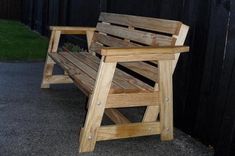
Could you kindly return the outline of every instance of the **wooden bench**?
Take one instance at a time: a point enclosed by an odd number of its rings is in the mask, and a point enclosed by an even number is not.
[[[172,81],[172,75],[181,52],[187,52],[189,47],[183,46],[189,27],[178,21],[160,19],[108,13],[101,13],[96,28],[78,27],[59,27],[55,26],[51,27],[52,32],[48,50],[48,55],[46,60],[41,88],[49,88],[50,84],[74,83],[80,89],[89,97],[87,108],[88,110],[86,117],[85,124],[80,133],[80,152],[88,152],[93,151],[97,140],[98,141],[143,136],[160,134],[162,140],[173,140],[173,104]],[[82,34],[86,35],[88,44],[89,52],[57,52],[60,39],[63,34]],[[147,107],[142,121],[133,123],[116,108],[126,108],[128,107]],[[51,75],[55,64],[60,65],[65,71],[64,75]],[[105,113],[115,124],[101,126],[101,121]]]

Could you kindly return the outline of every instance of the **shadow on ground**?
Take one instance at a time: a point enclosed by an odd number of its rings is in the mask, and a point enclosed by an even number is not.
[[[85,118],[85,107],[86,97],[72,85],[66,85],[52,86],[52,88],[47,90],[40,89],[40,84],[43,67],[43,63],[0,63],[0,156],[18,156],[35,155],[42,156],[46,155],[55,156],[73,156],[78,155],[78,142],[79,130],[83,125]],[[145,155],[152,156],[208,156],[213,155],[213,151],[177,129],[175,131],[175,140],[168,142],[160,142],[159,136],[152,136],[128,139],[102,142],[98,142],[95,151],[92,153],[80,154],[86,156],[126,156],[130,155],[141,156]],[[130,115],[134,120],[135,114],[142,113],[142,111],[133,110],[125,113]],[[106,118],[104,123],[110,123]]]

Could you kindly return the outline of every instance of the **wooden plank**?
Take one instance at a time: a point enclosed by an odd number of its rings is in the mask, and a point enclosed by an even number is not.
[[[155,82],[157,82],[158,78],[158,71],[157,67],[156,67],[144,62],[123,62],[118,64],[120,64],[120,65],[133,71],[151,80]]]
[[[173,42],[175,42],[175,39],[172,37],[167,36],[163,35],[146,32],[138,30],[133,30],[123,27],[106,24],[102,23],[98,23],[97,26],[97,31],[98,31],[112,35],[123,38],[140,43],[153,46],[168,46],[172,45]]]
[[[172,62],[170,61],[159,61],[158,67],[159,71],[159,80],[160,98],[160,115],[161,133],[161,140],[172,140],[173,138],[173,97],[172,78]]]
[[[51,76],[53,72],[55,62],[51,59],[49,55],[47,55],[47,56],[44,67],[43,76],[41,84],[41,88],[49,88],[50,86],[50,84],[46,83],[45,82],[47,76]],[[47,53],[50,53],[52,50],[53,45],[55,38],[55,36],[56,32],[54,31],[52,31],[51,34],[48,48]]]
[[[139,61],[143,61],[160,60],[174,60],[175,58],[176,57],[172,54],[150,54],[146,55],[132,55],[116,56],[108,56],[105,58],[105,62],[124,62]]]
[[[46,76],[45,81],[44,83],[47,84],[60,84],[69,83],[73,83],[73,81],[69,76],[61,75],[54,75],[52,76]]]
[[[154,92],[152,93],[131,93],[113,94],[109,94],[107,101],[106,108],[118,108],[133,107],[148,106],[152,105],[154,106],[159,105],[159,92]]]
[[[179,28],[182,23],[178,21],[169,20],[153,18],[148,17],[144,17],[129,15],[125,15],[110,13],[106,13],[102,12],[99,18],[99,21],[122,25],[145,29],[153,31],[161,32],[171,34],[178,34],[179,30]]]
[[[109,108],[111,109],[105,109],[105,115],[109,117],[115,124],[121,124],[130,123],[129,119],[126,118],[121,112],[116,109],[115,109]]]
[[[81,137],[80,147],[79,148],[79,152],[89,152],[94,150],[95,144],[97,140],[97,131],[100,126],[103,115],[104,114],[105,106],[109,91],[112,83],[112,79],[115,71],[116,65],[116,63],[105,63],[103,62],[104,58],[102,58],[97,77],[93,94],[89,99],[89,105],[88,114],[87,114],[83,133]]]
[[[92,41],[97,42],[98,42],[110,47],[142,47],[141,45],[134,43],[126,41],[122,39],[113,37],[114,36],[109,36],[104,34],[98,33],[94,33],[94,40]]]
[[[144,136],[160,134],[160,123],[158,122],[150,122],[148,123],[134,123],[117,125],[103,126],[102,126],[98,128],[97,141],[111,140],[116,139],[129,138],[133,137]]]
[[[143,118],[143,122],[153,122],[157,120],[159,113],[160,109],[159,106],[148,106],[145,111],[144,117]]]
[[[97,29],[93,27],[79,27],[65,26],[50,26],[50,30],[59,31],[85,31],[83,32],[90,31],[94,31]]]
[[[94,34],[94,31],[86,31],[87,43],[89,51],[90,51],[90,48]]]
[[[98,71],[99,64],[93,64],[96,62],[90,63],[92,62],[88,63],[87,60],[88,59],[86,59],[78,53],[75,56],[74,53],[69,53],[71,54],[65,53],[61,53],[64,55],[76,64],[78,68],[81,68],[85,73],[87,70],[87,74],[95,79],[96,78],[96,74]],[[135,91],[140,90],[140,89],[136,87],[137,86],[130,83],[127,81],[122,81],[125,79],[134,79],[133,77],[127,76],[123,74],[119,73],[119,71],[115,72],[115,75],[113,79],[113,85],[114,87],[115,85],[119,92],[122,88],[122,90],[127,89]],[[90,58],[97,59],[96,63],[97,62],[99,61],[98,57],[94,57],[96,56]],[[115,92],[112,86],[112,93]],[[74,55],[76,58],[71,57],[71,55]]]
[[[67,71],[70,76],[74,81],[77,86],[87,95],[88,95],[92,92],[95,82],[95,80],[90,77],[84,72],[78,68],[72,63],[61,55],[57,53],[51,53],[50,55],[53,59],[56,62],[66,71]]]
[[[141,55],[146,54],[144,55],[151,54],[172,54],[186,52],[190,51],[188,46],[171,46],[155,47],[151,47],[146,46],[142,47],[131,47],[119,48],[107,47],[102,49],[101,54],[107,56],[111,56],[128,55]]]
[[[148,92],[153,90],[154,89],[150,86],[132,76],[118,69],[116,69],[115,74],[113,80],[115,84],[123,88],[123,91],[117,89],[117,90],[112,89],[114,94],[115,91],[115,93],[126,92]],[[91,55],[84,53],[73,53],[73,54],[78,56],[76,57],[80,57],[80,60],[85,62],[92,68],[96,70],[98,66],[99,62],[99,58],[92,55]],[[79,56],[82,55],[84,56]]]
[[[175,45],[180,46],[182,46],[184,43],[187,36],[188,30],[189,30],[189,26],[182,24],[180,28],[179,34],[178,35],[174,35],[172,36],[176,38],[176,40]],[[174,71],[179,58],[180,54],[179,52],[179,54],[175,54],[175,59],[172,63],[172,74]]]
[[[54,37],[53,41],[52,48],[51,52],[57,52],[59,44],[61,33],[61,31],[55,31]]]

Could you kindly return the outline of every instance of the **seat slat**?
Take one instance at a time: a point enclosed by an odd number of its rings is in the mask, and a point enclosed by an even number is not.
[[[145,77],[155,82],[159,81],[158,80],[158,71],[157,67],[151,65],[144,62],[131,62],[125,63],[127,62],[123,62],[118,64],[120,64],[120,65],[125,67]]]
[[[119,69],[116,69],[113,80],[115,83],[125,88],[125,90],[129,88],[129,87],[133,87],[138,90],[135,91],[137,92],[149,92],[153,91],[153,88],[150,86],[141,81],[130,75],[124,72]],[[99,62],[99,59],[95,56],[89,54],[83,53],[81,53],[81,55],[83,55],[87,57],[88,59],[86,60],[94,61],[98,66]],[[94,66],[94,64],[93,63],[89,63],[90,66]],[[75,55],[79,55],[80,53],[74,53]],[[129,92],[132,92],[131,89]],[[128,90],[126,91],[128,92]],[[85,62],[85,59],[84,60]]]
[[[96,29],[97,27],[97,31],[98,31],[112,35],[130,40],[140,43],[152,46],[168,46],[172,45],[175,41],[175,38],[163,35],[147,32],[136,30],[134,30],[123,27],[112,25],[107,24],[103,23],[98,23]]]
[[[182,23],[178,21],[169,20],[153,18],[148,17],[144,17],[129,15],[123,15],[111,13],[106,13],[102,12],[99,18],[99,21],[116,24],[128,26],[145,29],[153,31],[161,32],[174,35],[178,35],[180,27]]]
[[[73,53],[67,54],[69,53],[65,53],[62,55],[64,55],[73,61],[77,60],[76,64],[77,64],[80,69],[81,68],[83,68],[83,70],[87,71],[88,74],[93,77],[96,78],[96,75],[98,71],[99,65],[99,63],[95,63],[100,61],[99,59],[95,57],[91,60],[90,60],[80,53]],[[120,81],[120,78],[116,76],[114,76],[113,81],[114,85],[118,86],[123,89],[130,89],[135,90],[136,88],[136,86],[125,81]],[[96,62],[92,62],[92,60],[97,60]],[[83,66],[81,67],[79,67],[80,66],[82,66],[78,64],[83,64]],[[71,57],[72,55],[73,59],[69,57]],[[78,62],[80,63],[77,63]]]
[[[74,81],[77,86],[79,86],[83,92],[87,95],[88,95],[92,92],[95,82],[95,80],[87,75],[87,74],[77,68],[76,67],[75,65],[65,58],[59,54],[57,53],[49,53],[49,54],[53,60],[61,66],[70,76]]]

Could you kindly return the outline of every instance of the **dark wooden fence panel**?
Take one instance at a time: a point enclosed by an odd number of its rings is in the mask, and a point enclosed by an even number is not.
[[[0,0],[0,18],[3,19],[20,20],[21,18],[21,14],[22,0]]]
[[[191,48],[190,53],[181,55],[174,74],[174,120],[175,126],[207,144],[215,147],[217,155],[234,155],[235,133],[235,109],[234,105],[235,101],[234,97],[235,89],[234,83],[235,75],[235,57],[234,48],[235,44],[234,27],[235,23],[234,0],[162,0],[150,0],[146,1],[140,0],[127,0],[123,1],[117,0],[98,0],[100,1],[89,0],[23,0],[23,22],[32,28],[48,36],[48,29],[49,25],[89,26],[95,26],[100,12],[101,11],[129,14],[153,17],[158,17],[178,20],[182,21],[190,26],[190,31],[186,42]],[[69,37],[68,40],[85,45],[85,39],[78,37]]]

